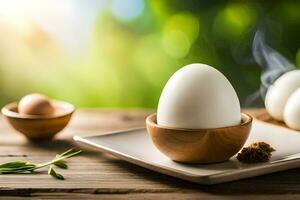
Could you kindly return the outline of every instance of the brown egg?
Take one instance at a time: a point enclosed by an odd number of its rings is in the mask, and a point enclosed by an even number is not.
[[[45,96],[41,94],[30,94],[23,97],[18,104],[18,111],[20,114],[39,115],[49,115],[53,113],[54,112],[54,108],[51,104],[50,100]]]

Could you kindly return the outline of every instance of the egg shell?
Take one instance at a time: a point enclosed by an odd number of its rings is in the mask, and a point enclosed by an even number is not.
[[[288,99],[284,110],[284,120],[287,126],[293,129],[300,130],[300,88],[299,88],[293,92]]]
[[[54,112],[54,108],[49,100],[46,96],[39,94],[30,94],[25,96],[19,101],[18,106],[18,112],[22,114],[35,115],[49,115],[53,113]]]
[[[204,64],[190,64],[180,69],[175,73],[174,73],[165,86],[163,90],[159,101],[157,113],[157,123],[163,126],[175,128],[197,129],[226,127],[241,124],[240,104],[236,92],[230,83],[223,74],[214,68]]]
[[[283,117],[284,109],[289,97],[296,89],[300,87],[300,70],[294,70],[286,73],[281,76],[275,81],[273,85],[270,86],[266,94],[265,101],[265,106],[268,113],[275,119],[281,121],[283,120]]]

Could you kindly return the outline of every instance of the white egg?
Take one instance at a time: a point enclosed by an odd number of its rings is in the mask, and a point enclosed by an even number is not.
[[[237,125],[241,122],[240,105],[236,92],[230,83],[223,74],[214,68],[204,64],[190,64],[180,69],[175,73],[174,73],[165,86],[161,95],[158,106],[157,115],[157,124],[165,126],[175,128],[199,129],[208,128],[216,128]]]
[[[288,126],[293,129],[300,130],[300,88],[299,88],[295,91],[289,97],[284,110],[284,121],[286,124]]]
[[[283,119],[283,115],[285,106],[289,97],[296,89],[300,87],[300,70],[295,70],[288,72],[279,77],[274,83],[275,84],[271,85],[267,92],[265,99],[265,105],[266,109],[268,112],[274,119],[282,121]]]

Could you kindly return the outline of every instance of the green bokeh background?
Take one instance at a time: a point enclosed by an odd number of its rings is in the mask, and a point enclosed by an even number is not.
[[[34,33],[24,41],[14,40],[8,43],[6,39],[0,39],[0,105],[17,100],[27,93],[34,92],[44,93],[52,98],[61,99],[74,103],[78,107],[110,107],[125,108],[138,107],[155,108],[164,85],[171,75],[182,66],[192,63],[206,63],[216,68],[226,75],[236,90],[242,104],[248,96],[259,89],[260,83],[260,68],[252,59],[250,50],[251,40],[256,29],[261,23],[268,32],[267,37],[270,45],[299,66],[300,62],[300,1],[239,1],[152,0],[138,2],[143,4],[142,14],[130,20],[122,20],[108,10],[98,15],[92,27],[91,34],[91,44],[83,56],[71,56],[64,53],[53,39],[36,26]],[[258,102],[251,105],[258,106]]]

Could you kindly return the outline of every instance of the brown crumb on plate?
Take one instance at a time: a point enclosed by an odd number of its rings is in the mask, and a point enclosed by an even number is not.
[[[238,152],[237,158],[240,162],[247,163],[254,163],[265,162],[269,161],[272,155],[272,152],[276,150],[267,143],[263,142],[254,142],[256,143],[252,143],[250,146],[246,147],[243,148],[239,154]]]

